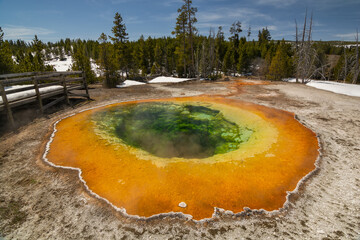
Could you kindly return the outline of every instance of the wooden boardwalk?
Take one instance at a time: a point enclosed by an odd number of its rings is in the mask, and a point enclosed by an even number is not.
[[[39,108],[42,113],[48,108],[64,100],[70,105],[69,97],[74,96],[87,97],[85,98],[90,99],[85,73],[77,70],[72,72],[42,72],[40,73],[34,72],[0,75],[0,111],[6,111],[9,120],[13,128],[17,127],[13,116],[13,108],[34,102],[38,102]],[[71,92],[74,90],[85,90],[84,94],[75,93]],[[54,99],[45,105],[43,103],[43,99]]]

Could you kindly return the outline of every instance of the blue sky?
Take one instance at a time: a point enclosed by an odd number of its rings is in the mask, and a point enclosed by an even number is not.
[[[150,1],[140,0],[35,0],[0,0],[0,26],[4,29],[5,39],[22,39],[29,42],[37,34],[40,39],[45,42],[50,41],[55,42],[62,38],[97,39],[101,33],[111,34],[115,12],[119,12],[123,17],[131,40],[136,40],[142,35],[156,37],[169,36],[174,28],[177,15],[177,10],[182,4],[182,0],[154,0]],[[234,21],[238,20],[242,22],[244,31],[241,35],[246,35],[246,30],[250,25],[252,29],[252,37],[257,38],[257,33],[260,28],[268,27],[273,39],[282,39],[293,40],[295,29],[294,19],[297,18],[298,24],[302,24],[306,8],[314,13],[314,40],[354,40],[356,29],[360,27],[360,0],[217,0],[193,0],[193,6],[198,8],[197,16],[198,20],[197,26],[200,34],[207,35],[211,26],[216,30],[218,26],[223,26],[227,35],[229,27]]]

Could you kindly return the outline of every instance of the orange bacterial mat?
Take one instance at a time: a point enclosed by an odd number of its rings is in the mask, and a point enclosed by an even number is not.
[[[126,209],[127,214],[148,217],[161,213],[180,212],[191,215],[197,220],[211,217],[215,206],[235,213],[243,211],[244,206],[255,209],[275,210],[281,208],[286,201],[287,191],[293,191],[300,180],[314,169],[319,147],[316,134],[298,122],[292,113],[245,102],[218,97],[200,96],[196,97],[138,101],[130,103],[154,102],[192,103],[220,111],[228,121],[253,129],[253,133],[247,141],[241,144],[237,150],[200,159],[174,157],[170,158],[158,157],[138,148],[102,137],[96,130],[92,117],[97,112],[129,103],[121,103],[85,111],[61,120],[56,126],[57,130],[46,156],[48,161],[56,165],[81,169],[81,176],[90,190],[120,208]]]

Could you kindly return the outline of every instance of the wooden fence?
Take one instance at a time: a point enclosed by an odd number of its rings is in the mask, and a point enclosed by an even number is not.
[[[43,72],[39,73],[35,72],[0,75],[0,93],[2,98],[0,98],[0,111],[6,110],[8,118],[14,129],[16,127],[12,111],[12,108],[33,102],[37,102],[42,113],[48,108],[64,100],[70,105],[69,97],[74,96],[87,97],[85,98],[90,99],[85,73],[77,70],[72,72]],[[85,90],[85,94],[72,93],[73,90]],[[42,99],[53,98],[53,100],[44,105]]]

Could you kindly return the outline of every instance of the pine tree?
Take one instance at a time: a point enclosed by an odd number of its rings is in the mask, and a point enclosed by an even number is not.
[[[208,47],[207,51],[208,55],[208,61],[206,75],[205,77],[208,78],[210,75],[212,79],[216,79],[218,77],[213,75],[215,64],[216,53],[215,50],[215,33],[213,28],[210,28],[210,30],[208,40]]]
[[[234,72],[234,67],[235,63],[234,54],[235,49],[234,49],[232,44],[228,44],[231,45],[228,48],[224,57],[223,68],[223,72],[228,75]]]
[[[132,72],[131,77],[135,79],[138,78],[139,78],[139,72],[141,72],[142,77],[145,77],[147,75],[148,71],[147,66],[148,66],[147,61],[144,37],[142,35],[138,41],[139,42],[134,43],[134,46],[132,52],[132,57],[133,61],[132,66]]]
[[[276,81],[279,81],[286,77],[291,76],[290,75],[292,71],[292,64],[291,59],[288,55],[286,51],[286,44],[284,40],[282,40],[276,51],[275,55],[272,60],[271,63],[267,77],[268,79]]]
[[[191,60],[190,77],[195,77],[195,65],[194,52],[193,41],[193,37],[194,33],[198,30],[194,27],[194,25],[197,21],[195,15],[197,11],[197,8],[192,7],[192,0],[184,0],[184,1],[186,5],[186,11],[188,19],[188,23],[189,39],[190,46]]]
[[[271,36],[269,31],[266,26],[266,28],[263,28],[260,32],[259,30],[258,36],[258,40],[259,46],[263,46],[261,45],[266,44],[271,40]]]
[[[178,15],[176,24],[175,29],[173,32],[182,43],[182,54],[180,50],[181,49],[177,49],[178,57],[181,61],[184,69],[182,74],[187,74],[186,69],[187,71],[187,65],[189,65],[188,69],[189,77],[195,77],[195,69],[194,46],[194,36],[197,30],[194,25],[197,21],[195,15],[197,11],[197,8],[192,7],[192,0],[183,0],[184,4],[178,10],[179,15]],[[189,59],[190,64],[187,64],[188,60],[188,53],[190,56],[190,61]]]
[[[5,74],[10,73],[14,71],[14,63],[12,58],[12,54],[10,48],[10,46],[8,42],[3,40],[3,38],[4,34],[0,26],[0,74]]]
[[[160,71],[160,66],[156,63],[158,62],[154,62],[152,67],[151,70],[151,75],[155,75],[159,73]]]
[[[233,66],[237,66],[239,58],[239,54],[238,51],[240,39],[239,34],[242,32],[241,23],[240,21],[235,21],[230,28],[230,33],[231,35],[229,39],[232,46],[231,46],[235,51],[232,52],[233,65],[231,70],[234,72],[235,72],[235,67]]]
[[[65,61],[66,60],[64,50],[61,46],[59,50],[60,52],[60,57],[59,55],[60,61]]]
[[[46,46],[45,49],[45,59],[48,61],[52,60],[51,59],[51,50],[49,46]]]
[[[130,59],[131,55],[128,50],[127,47],[128,34],[126,31],[126,27],[121,16],[118,12],[116,12],[113,23],[115,24],[112,28],[112,32],[115,36],[110,36],[110,38],[113,42],[116,50],[117,52],[118,61],[119,65],[119,69],[123,72],[125,71],[126,78],[128,74],[128,70],[129,66],[128,63]]]
[[[187,50],[187,21],[188,19],[186,13],[186,7],[184,4],[182,7],[177,10],[179,14],[177,18],[175,29],[171,34],[175,34],[177,39],[181,42],[181,47],[179,46],[177,47],[175,52],[178,57],[177,69],[176,69],[180,76],[186,75],[187,73],[187,61],[188,57]],[[182,66],[183,70],[183,72],[181,68],[179,67]]]
[[[18,64],[15,66],[16,72],[33,72],[50,71],[54,71],[53,67],[49,65],[45,65],[45,56],[44,56],[46,45],[41,42],[38,38],[36,34],[31,44],[27,47],[23,48],[23,47],[19,48],[19,49],[16,54],[16,60]],[[19,44],[23,44],[21,43],[19,42]]]
[[[251,26],[249,26],[247,33],[248,41],[250,41],[251,31]]]
[[[247,54],[246,44],[244,44],[239,46],[239,57],[237,67],[238,72],[241,73],[247,73],[249,69],[250,61],[250,59],[248,55]]]
[[[123,24],[123,19],[119,13],[117,12],[115,13],[114,22],[113,20],[114,25],[112,28],[112,32],[114,35],[114,37],[110,37],[111,39],[115,44],[120,43],[125,43],[128,39],[128,34],[126,31],[126,27],[124,23]]]
[[[201,46],[201,54],[198,53],[197,55],[201,55],[200,58],[200,64],[198,63],[197,65],[199,66],[200,74],[203,77],[207,77],[207,69],[209,58],[209,56],[206,50],[207,47],[206,40],[204,39]]]
[[[239,35],[242,31],[242,26],[240,21],[235,21],[230,28],[230,32],[231,36],[230,38],[233,43],[235,44],[235,48],[237,48],[239,43]]]
[[[88,83],[94,83],[96,80],[95,74],[91,68],[91,63],[84,43],[80,40],[78,40],[76,45],[75,51],[73,55],[74,62],[72,68],[72,70],[79,71],[84,71],[87,79]]]
[[[166,69],[166,73],[168,74],[172,74],[176,69],[176,54],[174,54],[176,49],[176,43],[177,43],[175,39],[168,37],[165,40],[166,44],[165,53]]]
[[[110,44],[107,40],[108,40],[107,36],[103,33],[99,37],[98,41],[100,42],[100,54],[98,62],[100,66],[102,71],[105,75],[105,80],[104,78],[103,86],[109,88],[116,87],[117,82],[116,73],[115,63],[114,58],[114,54],[113,45]]]
[[[157,74],[158,74],[162,72],[161,70],[162,60],[163,55],[161,45],[160,47],[160,43],[161,42],[157,41],[155,46],[154,53],[154,61],[155,61],[153,65],[154,67],[155,65],[156,73]]]
[[[220,26],[217,33],[215,43],[215,55],[216,53],[215,62],[216,74],[219,75],[219,72],[222,67],[222,63],[224,58],[225,53],[224,40],[225,42],[224,32],[222,31],[222,27]]]
[[[35,55],[34,54],[33,63],[33,71],[45,71],[44,57],[42,51],[43,47],[44,49],[44,45],[38,38],[36,34],[35,36],[32,43],[32,47]]]
[[[65,53],[66,55],[70,55],[71,51],[71,40],[68,38],[66,38],[65,41],[65,46],[64,50],[65,48]]]

